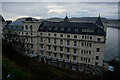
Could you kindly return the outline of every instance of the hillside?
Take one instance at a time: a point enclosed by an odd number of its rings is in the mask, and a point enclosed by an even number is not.
[[[92,22],[96,21],[97,17],[71,17],[73,18],[69,18],[69,21],[75,22],[73,21],[82,22]],[[48,21],[63,21],[64,18],[61,18],[56,17],[52,18],[46,19]],[[101,18],[103,22],[107,21],[107,19],[105,18]]]
[[[81,72],[76,72],[69,70],[65,70],[61,68],[52,66],[44,63],[37,62],[35,59],[36,58],[31,58],[19,53],[13,48],[10,45],[6,44],[3,40],[3,46],[2,44],[3,50],[3,65],[2,63],[3,67],[3,79],[1,80],[6,80],[7,78],[5,77],[9,74],[11,74],[11,77],[10,75],[9,80],[97,80],[95,79],[100,80],[102,80],[102,77],[100,76],[96,76],[88,74],[80,73]]]

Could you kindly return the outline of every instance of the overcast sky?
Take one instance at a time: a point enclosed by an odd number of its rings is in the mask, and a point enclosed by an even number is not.
[[[4,2],[118,2],[120,0],[1,0]]]
[[[61,17],[61,18],[65,17],[65,16],[67,12],[68,17],[98,17],[98,16],[100,12],[101,17],[117,19],[118,17],[118,5],[117,1],[118,0],[113,0],[116,1],[117,2],[98,2],[100,3],[96,2],[3,2],[2,5],[2,15],[3,15],[5,19],[10,19],[14,20],[18,18],[32,16],[30,17],[41,18],[46,18],[57,17]],[[112,0],[108,0],[110,1],[114,1]],[[8,0],[4,0],[6,1]]]

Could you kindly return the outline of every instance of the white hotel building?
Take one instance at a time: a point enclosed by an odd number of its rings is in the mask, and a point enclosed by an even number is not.
[[[103,68],[104,53],[105,47],[106,37],[106,33],[107,23],[102,23],[100,16],[97,18],[95,22],[70,22],[67,16],[66,16],[64,20],[60,22],[41,21],[37,21],[30,19],[32,18],[28,18],[24,21],[23,22],[23,26],[21,26],[22,30],[16,32],[21,36],[21,40],[25,40],[25,45],[27,49],[25,54],[31,57],[34,57],[39,56],[39,61],[47,63],[53,65],[61,67],[67,69],[82,71],[93,73],[98,74],[96,73],[101,73]]]

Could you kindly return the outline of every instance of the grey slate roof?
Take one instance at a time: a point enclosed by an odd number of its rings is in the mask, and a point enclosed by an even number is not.
[[[100,15],[95,22],[99,27],[104,28],[102,21],[100,17]]]
[[[23,27],[21,26],[23,26],[23,22],[22,21],[26,19],[19,19],[7,25],[4,29],[5,30],[20,31],[23,31]]]
[[[24,26],[23,21],[27,20],[25,19],[27,18],[20,18],[15,21],[7,25],[4,29],[16,31],[23,31],[24,30],[23,27]],[[36,20],[38,19],[32,18],[30,19],[35,20]]]
[[[68,16],[66,15],[65,19],[64,17],[64,22],[69,22]]]
[[[99,26],[95,24],[97,23],[92,23],[88,22],[90,23],[86,22],[51,22],[46,21],[42,22],[42,23],[39,28],[38,31],[48,32],[52,32],[67,33],[79,34],[83,34],[98,35],[105,35],[105,33],[103,29],[99,27],[97,27]],[[94,29],[94,32],[93,33],[91,32],[92,33],[88,32],[81,32],[81,29]],[[64,30],[61,30],[61,28],[64,28]],[[75,31],[75,29],[78,29],[78,31]],[[71,31],[68,31],[68,27],[70,30]],[[51,30],[48,29],[51,28]],[[54,29],[57,28],[57,30]]]

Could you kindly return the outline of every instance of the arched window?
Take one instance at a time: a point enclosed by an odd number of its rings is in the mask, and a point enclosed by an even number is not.
[[[25,27],[27,31],[28,27],[28,26],[26,25]]]
[[[30,25],[30,29],[32,32],[33,28],[32,25]]]

